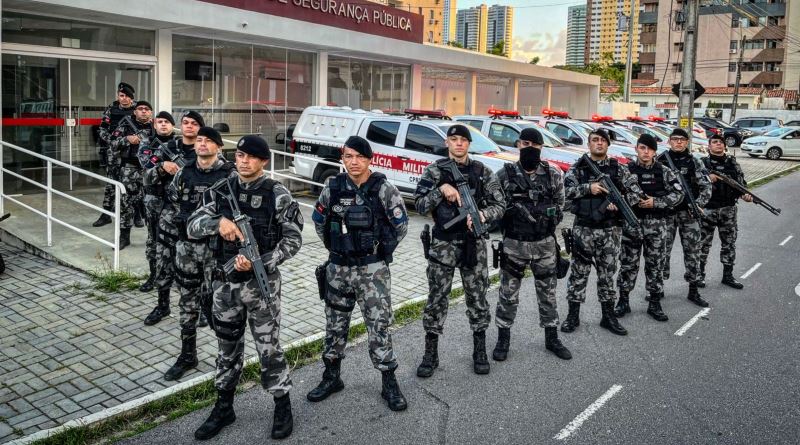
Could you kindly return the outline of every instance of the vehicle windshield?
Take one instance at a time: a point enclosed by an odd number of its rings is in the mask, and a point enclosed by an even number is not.
[[[777,128],[766,133],[765,132],[765,136],[772,137],[780,137],[794,130],[793,128],[781,127],[783,128]]]
[[[593,128],[588,124],[584,122],[580,121],[575,121],[575,127],[579,129],[583,133],[582,136],[587,137],[592,130],[593,132]]]
[[[533,123],[529,123],[517,122],[517,125],[522,129],[529,128],[533,128],[537,130],[542,136],[544,141],[544,146],[554,148],[563,147],[567,144],[557,136],[547,129],[540,127]]]
[[[469,153],[476,154],[496,153],[500,153],[501,151],[497,145],[487,137],[483,135],[477,130],[471,126],[466,125],[469,129],[472,140],[470,144]],[[458,122],[453,122],[451,123],[445,123],[439,124],[439,127],[446,133],[449,128]]]

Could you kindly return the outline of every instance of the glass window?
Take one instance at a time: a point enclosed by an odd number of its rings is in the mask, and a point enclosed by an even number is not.
[[[396,140],[400,125],[400,122],[376,121],[370,123],[367,132],[367,139],[373,142],[381,144],[393,146]]]
[[[457,121],[464,123],[473,127],[479,130],[481,130],[483,123],[482,121],[476,120],[468,120],[460,119]]]
[[[551,131],[557,136],[566,142],[570,143],[577,142],[577,140],[582,140],[579,134],[567,127],[563,125],[551,122],[546,123],[546,128]]]
[[[7,43],[16,43],[47,46],[148,55],[154,55],[155,31],[149,30],[117,26],[112,23],[91,22],[83,22],[66,19],[29,15],[4,10],[2,12],[2,42]]]
[[[500,145],[512,147],[514,146],[516,141],[519,137],[519,133],[509,126],[498,123],[491,123],[489,133],[489,138]]]
[[[372,109],[379,109],[385,111],[400,111],[408,107],[410,67],[379,62],[348,58],[330,57],[328,63],[328,101],[330,105],[349,106],[353,108]]]
[[[433,130],[423,126],[415,124],[409,125],[404,147],[411,150],[429,153],[443,154],[447,152],[443,137]]]

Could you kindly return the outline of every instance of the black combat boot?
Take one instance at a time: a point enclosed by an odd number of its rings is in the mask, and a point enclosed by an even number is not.
[[[561,326],[561,331],[567,333],[574,332],[576,328],[580,325],[579,317],[580,311],[580,303],[578,302],[568,301],[569,312],[565,320]]]
[[[558,357],[564,360],[570,360],[572,356],[571,352],[563,345],[558,337],[557,331],[556,327],[545,327],[545,345],[546,349],[554,353]]]
[[[196,349],[196,330],[182,329],[181,335],[182,343],[182,347],[181,352],[174,365],[165,372],[164,377],[165,381],[172,381],[180,379],[186,371],[196,367],[198,364]]]
[[[654,293],[651,293],[651,298],[648,305],[647,314],[648,314],[657,321],[664,322],[668,321],[668,316],[664,313],[660,303],[660,300],[663,295],[658,295]]]
[[[505,361],[509,350],[510,342],[510,328],[498,328],[498,336],[497,343],[493,351],[493,359],[496,361]]]
[[[203,328],[203,327],[207,327],[209,324],[204,313],[204,312],[201,311],[199,315],[198,322],[198,327]]]
[[[272,439],[283,439],[289,436],[293,430],[293,417],[289,393],[288,392],[281,397],[274,397],[275,405],[273,424],[271,434]]]
[[[705,288],[706,286],[705,277],[706,263],[701,261],[700,266],[700,270],[699,279],[697,283],[697,287],[700,288]]]
[[[478,332],[473,332],[473,369],[476,374],[488,374],[490,371],[490,367],[486,353],[485,336],[485,331]]]
[[[614,312],[617,317],[624,317],[625,313],[630,313],[631,311],[629,303],[629,292],[623,291],[621,289],[619,293],[620,295],[616,305]]]
[[[432,376],[439,364],[438,353],[438,335],[434,333],[426,333],[425,340],[425,352],[422,361],[417,370],[417,376],[425,378]]]
[[[98,219],[91,225],[94,227],[101,227],[111,223],[112,221],[112,217],[104,213],[102,213]],[[108,207],[104,207],[104,210],[111,211],[112,211],[112,209]]]
[[[233,409],[233,404],[235,389],[231,390],[218,390],[218,397],[213,409],[206,421],[195,431],[194,435],[197,440],[207,440],[215,437],[224,427],[233,423],[236,419],[235,413]]]
[[[735,289],[743,289],[743,284],[737,281],[733,275],[733,265],[724,265],[723,277],[721,283],[726,285]]]
[[[382,371],[382,390],[381,395],[383,399],[387,401],[388,407],[393,411],[404,411],[407,407],[407,401],[400,390],[396,379],[394,370]]]
[[[134,206],[134,227],[141,228],[145,226],[144,215],[145,215],[145,211],[142,203],[141,203]]]
[[[170,314],[170,304],[169,299],[170,293],[170,289],[169,288],[158,291],[158,301],[157,305],[145,319],[144,324],[149,326],[154,325]]]
[[[131,229],[129,228],[120,228],[119,249],[121,250],[130,245],[131,244],[130,239],[130,233]]]
[[[686,298],[699,306],[703,307],[707,307],[710,305],[702,297],[699,293],[695,284],[689,283],[689,292]]]
[[[602,311],[602,316],[600,326],[617,335],[627,335],[627,331],[618,321],[614,313],[614,301],[606,301],[601,303]]]
[[[341,360],[337,359],[331,359],[323,358],[323,362],[325,366],[325,370],[323,373],[323,379],[316,387],[307,394],[307,399],[312,402],[318,402],[325,399],[334,393],[340,391],[345,387],[340,377],[340,372]]]
[[[148,292],[152,290],[154,286],[154,284],[156,277],[156,264],[155,260],[149,260],[149,274],[148,278],[144,283],[140,285],[139,290],[141,292]]]

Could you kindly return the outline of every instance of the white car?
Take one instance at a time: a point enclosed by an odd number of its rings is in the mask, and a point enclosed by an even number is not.
[[[540,126],[549,130],[568,144],[584,147],[588,150],[588,135],[594,129],[588,123],[573,119],[555,118],[544,116],[524,116],[526,120],[534,121]],[[621,144],[613,140],[608,150],[609,155],[618,159],[625,158],[625,164],[636,159],[636,152],[632,145],[625,144]]]
[[[779,159],[783,156],[800,156],[800,127],[779,127],[761,136],[753,136],[744,141],[741,146],[742,151],[753,157],[764,156],[769,159],[775,160]]]

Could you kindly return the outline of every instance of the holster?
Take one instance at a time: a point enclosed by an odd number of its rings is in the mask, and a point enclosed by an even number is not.
[[[205,317],[208,323],[213,332],[217,332],[215,320],[213,316],[213,291],[210,289],[208,284],[204,283],[201,287],[199,298],[200,308],[202,313]]]
[[[327,285],[327,267],[330,261],[326,261],[320,265],[315,268],[315,275],[318,287],[319,296],[321,300],[325,301],[326,297]]]
[[[492,242],[492,267],[496,269],[500,264],[500,260],[502,253],[503,245],[502,241],[496,240]]]
[[[561,249],[554,234],[554,238],[556,247],[556,275],[558,279],[563,279],[567,274],[569,270],[570,265],[570,261],[564,258],[561,254]]]
[[[427,223],[421,232],[420,237],[423,247],[423,254],[425,259],[428,260],[430,259],[430,254],[431,238],[430,227]]]

